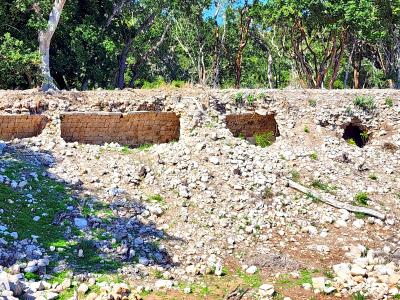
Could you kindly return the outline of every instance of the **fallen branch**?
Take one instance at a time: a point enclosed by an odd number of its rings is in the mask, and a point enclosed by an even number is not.
[[[336,200],[327,199],[322,197],[314,192],[312,190],[307,188],[302,185],[295,182],[291,180],[288,180],[288,186],[312,197],[318,200],[336,208],[348,210],[347,211],[358,213],[361,213],[372,216],[379,219],[383,220],[387,217],[382,213],[378,211],[365,207],[354,206],[349,204],[344,203]]]

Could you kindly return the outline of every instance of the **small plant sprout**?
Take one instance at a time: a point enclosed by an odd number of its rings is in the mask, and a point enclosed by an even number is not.
[[[394,103],[393,99],[389,97],[388,96],[385,100],[385,102],[386,106],[391,107],[389,108],[393,107]]]
[[[348,139],[347,142],[349,145],[356,146],[356,143],[354,139],[352,138],[350,139]]]
[[[309,106],[314,107],[318,106],[317,105],[317,101],[314,99],[309,99],[308,104],[309,102]]]
[[[243,93],[242,93],[238,92],[240,93],[236,93],[233,98],[235,103],[238,104],[243,104]]]
[[[367,192],[360,192],[356,194],[354,198],[354,204],[364,206],[368,206],[369,196]]]
[[[249,105],[253,105],[256,99],[253,95],[248,95],[247,98],[247,104]]]
[[[300,173],[296,170],[292,170],[291,172],[291,176],[292,180],[296,182],[300,182]]]
[[[367,131],[363,131],[365,132],[360,133],[361,139],[363,140],[364,144],[366,144],[369,138],[369,133]]]
[[[310,158],[313,160],[318,160],[318,155],[314,150],[314,152],[310,154]]]
[[[376,181],[378,179],[377,175],[372,173],[372,174],[369,175],[369,179]]]
[[[264,148],[271,146],[274,140],[274,136],[273,132],[269,131],[268,132],[258,133],[257,132],[254,136],[256,145],[261,147]]]

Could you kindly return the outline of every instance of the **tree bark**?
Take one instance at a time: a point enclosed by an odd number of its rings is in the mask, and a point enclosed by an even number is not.
[[[268,55],[268,78],[269,88],[272,89],[274,88],[273,77],[273,58],[271,52],[269,52]]]
[[[240,34],[239,43],[236,55],[235,64],[235,88],[240,89],[242,70],[243,53],[248,41],[248,37],[249,29],[252,19],[249,15],[245,16],[248,12],[249,8],[250,7],[246,6],[244,8],[240,10],[240,21],[239,28]]]
[[[51,40],[54,34],[59,22],[64,5],[67,0],[55,0],[53,7],[49,15],[48,23],[46,29],[39,31],[38,39],[39,43],[39,51],[41,62],[40,67],[42,78],[42,84],[41,88],[44,92],[50,89],[58,90],[56,86],[50,72],[50,48]]]

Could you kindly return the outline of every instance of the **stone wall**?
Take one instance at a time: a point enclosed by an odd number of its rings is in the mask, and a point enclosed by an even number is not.
[[[16,138],[24,138],[33,137],[39,135],[47,124],[48,118],[43,115],[5,115],[0,115],[0,139],[6,140],[10,140]]]
[[[253,137],[257,133],[272,132],[275,136],[279,136],[279,131],[277,123],[275,119],[274,115],[265,115],[265,116],[258,114],[246,113],[244,114],[234,114],[226,116],[226,124],[227,128],[231,131],[234,136],[244,135],[244,137]]]
[[[77,142],[93,144],[101,144],[105,143],[116,142],[122,145],[137,146],[148,143],[152,144],[157,143],[165,143],[179,139],[180,129],[180,121],[178,116],[172,112],[134,112],[125,114],[119,113],[104,113],[99,112],[95,113],[65,113],[60,115],[61,123],[61,137],[67,142]]]

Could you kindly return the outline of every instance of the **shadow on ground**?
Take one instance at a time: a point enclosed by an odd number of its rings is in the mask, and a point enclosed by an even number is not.
[[[33,276],[41,275],[46,272],[59,273],[72,270],[76,274],[89,272],[94,273],[112,274],[122,267],[130,272],[140,275],[138,264],[163,266],[166,270],[173,265],[170,254],[161,246],[162,240],[175,239],[156,227],[152,222],[143,223],[141,216],[147,209],[147,204],[131,200],[125,196],[110,203],[104,202],[87,192],[80,186],[68,184],[47,170],[57,162],[51,152],[39,152],[21,144],[3,144],[0,159],[0,226],[7,229],[0,231],[0,265],[9,266],[19,261],[28,261],[49,256],[50,268],[39,268],[33,272]]]

